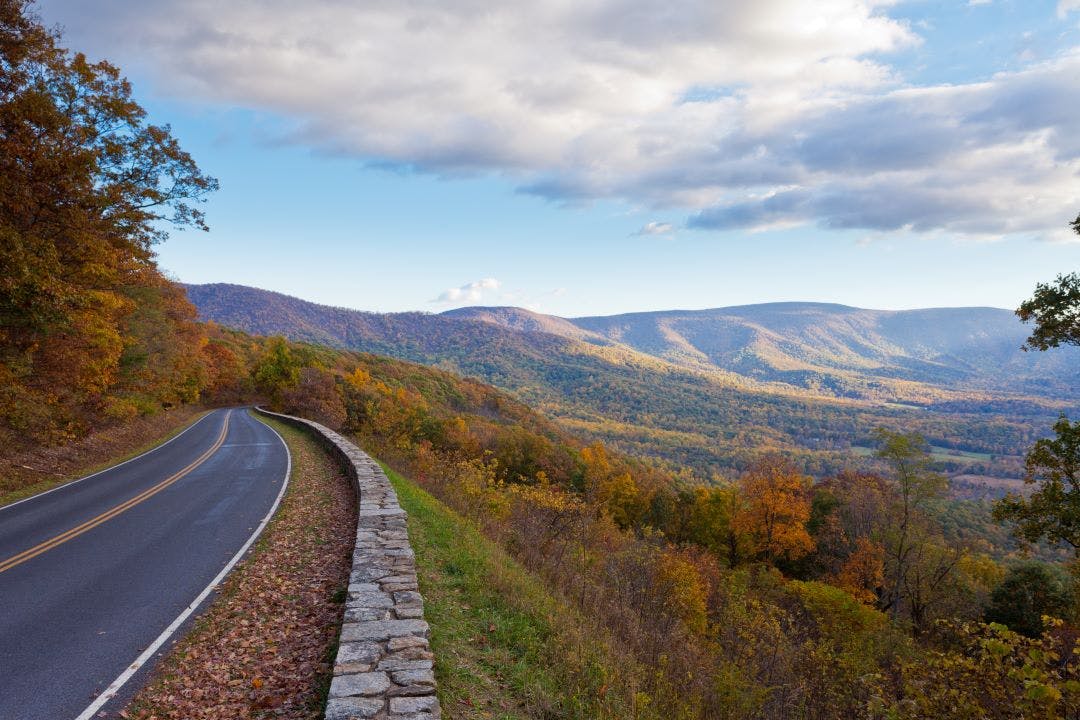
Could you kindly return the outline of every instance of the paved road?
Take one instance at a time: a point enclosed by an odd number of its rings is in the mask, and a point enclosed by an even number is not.
[[[242,410],[216,410],[171,441],[132,461],[0,510],[0,720],[74,720],[185,612],[246,544],[280,497],[288,465],[288,452],[277,434]],[[152,661],[104,709],[113,710],[130,696],[151,665]]]

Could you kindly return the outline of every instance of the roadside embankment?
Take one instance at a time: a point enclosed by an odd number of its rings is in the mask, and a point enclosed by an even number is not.
[[[150,450],[177,435],[206,413],[206,409],[198,406],[186,405],[174,409],[136,418],[126,422],[110,426],[73,441],[54,445],[45,445],[27,442],[22,444],[0,445],[0,506],[46,491],[75,479],[94,473]]]
[[[359,505],[356,538],[344,618],[325,713],[326,720],[350,720],[357,717],[393,720],[421,720],[440,717],[428,628],[423,616],[423,600],[418,590],[414,556],[406,529],[406,514],[381,467],[352,442],[319,423],[261,410],[262,414],[312,433],[340,462],[355,486]]]

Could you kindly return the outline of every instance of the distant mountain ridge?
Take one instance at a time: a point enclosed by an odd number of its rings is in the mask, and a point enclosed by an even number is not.
[[[805,454],[804,468],[817,473],[841,466],[851,445],[868,443],[870,430],[879,425],[917,429],[939,446],[1015,458],[1062,409],[1076,410],[1080,378],[1080,352],[1073,348],[1038,354],[1019,351],[1027,330],[1007,309],[975,308],[882,311],[813,303],[782,303],[691,311],[665,311],[601,317],[563,318],[510,307],[467,307],[436,314],[415,312],[380,314],[319,305],[274,292],[236,285],[187,285],[188,294],[203,319],[257,334],[281,334],[291,339],[374,353],[427,364],[478,378],[508,390],[580,434],[607,441],[627,452],[658,457],[706,472],[743,467],[752,453],[774,447]],[[999,473],[995,467],[969,468],[973,474]]]
[[[1020,348],[1029,331],[1011,311],[989,307],[943,308],[897,311],[869,310],[835,304],[784,302],[701,310],[643,312],[609,316],[564,318],[513,307],[467,307],[436,314],[414,312],[382,314],[319,305],[281,294],[237,285],[187,285],[188,294],[203,318],[258,334],[282,334],[297,340],[404,356],[412,360],[439,361],[446,347],[434,337],[451,328],[493,342],[511,337],[542,352],[554,344],[565,351],[565,341],[636,354],[695,371],[722,371],[754,382],[777,383],[836,397],[878,397],[893,387],[897,400],[914,399],[916,383],[948,390],[977,390],[1054,397],[1076,397],[1080,384],[1080,349],[1064,348],[1051,353],[1024,353]]]
[[[1080,380],[1080,351],[1066,348],[1055,353],[1024,353],[1020,348],[1029,331],[1011,311],[987,307],[922,309],[902,311],[869,310],[834,304],[785,302],[691,311],[663,311],[565,319],[514,308],[469,307],[450,311],[443,316],[496,323],[513,330],[550,332],[600,344],[616,343],[681,366],[699,369],[717,368],[756,380],[813,388],[815,383],[835,381],[820,390],[838,391],[837,380],[847,380],[847,387],[857,387],[856,377],[924,383],[942,387],[1035,393],[1053,396],[1075,394]]]

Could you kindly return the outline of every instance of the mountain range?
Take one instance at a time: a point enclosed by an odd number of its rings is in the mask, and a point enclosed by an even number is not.
[[[1077,404],[1080,387],[1080,350],[1073,348],[1044,353],[1020,351],[1028,330],[1011,311],[993,308],[946,308],[900,311],[871,310],[822,303],[772,303],[705,310],[645,312],[602,317],[562,318],[513,307],[467,307],[440,313],[373,313],[320,305],[273,292],[235,285],[216,284],[185,286],[202,319],[258,334],[280,334],[295,340],[376,353],[437,366],[482,379],[509,390],[576,429],[636,451],[712,472],[741,464],[746,445],[803,449],[811,466],[832,464],[828,457],[862,442],[875,423],[917,428],[939,446],[999,455],[1014,456],[1055,413]]]

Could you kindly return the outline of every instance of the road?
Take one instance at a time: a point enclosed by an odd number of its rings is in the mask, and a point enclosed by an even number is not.
[[[281,437],[242,409],[213,411],[168,442],[135,459],[0,510],[0,720],[75,720],[118,709],[135,691],[159,655],[156,645],[167,651],[174,633],[205,600],[219,576],[237,560],[274,510],[283,491],[290,461]],[[142,655],[149,661],[137,671],[129,669]],[[113,682],[134,675],[118,692]]]

